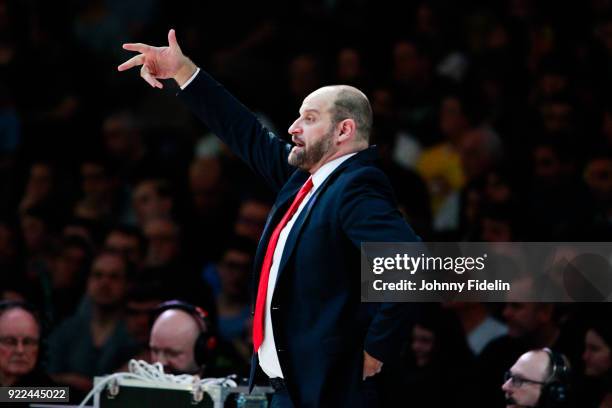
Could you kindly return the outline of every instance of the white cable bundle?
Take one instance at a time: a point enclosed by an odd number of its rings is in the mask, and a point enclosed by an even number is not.
[[[78,407],[84,407],[87,401],[98,392],[102,390],[105,386],[113,381],[117,381],[121,379],[134,379],[161,385],[166,384],[190,385],[194,391],[204,392],[207,387],[211,385],[216,385],[224,387],[236,387],[237,383],[232,379],[236,376],[231,376],[220,378],[207,378],[201,379],[197,376],[186,374],[176,375],[163,373],[165,372],[161,363],[150,364],[145,361],[131,359],[128,365],[129,372],[117,373],[107,376],[90,391]]]

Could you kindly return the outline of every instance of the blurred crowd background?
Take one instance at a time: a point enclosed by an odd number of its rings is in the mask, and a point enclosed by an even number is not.
[[[91,377],[119,370],[132,356],[146,356],[153,307],[163,300],[180,299],[209,310],[216,334],[228,345],[220,372],[244,373],[249,362],[251,261],[274,197],[269,190],[176,100],[177,85],[167,80],[163,90],[151,89],[135,72],[117,73],[116,66],[131,56],[120,45],[131,41],[165,46],[168,28],[175,28],[183,52],[220,81],[280,137],[285,137],[304,97],[320,86],[339,83],[355,85],[369,96],[374,112],[373,142],[379,146],[380,164],[393,183],[400,209],[417,233],[426,241],[611,241],[612,233],[612,1],[483,1],[302,0],[261,2],[169,0],[0,0],[0,298],[27,300],[39,309],[44,328],[37,350],[38,370],[83,392],[91,388]],[[486,399],[486,407],[503,406],[502,377],[519,354],[527,348],[553,346],[568,355],[574,367],[577,387],[594,407],[610,395],[611,327],[603,305],[497,304],[455,304],[428,308],[418,325],[406,328],[408,338],[402,359],[377,378],[378,404],[405,388],[413,393],[405,406],[473,406],[475,393]],[[18,346],[7,341],[0,313],[0,380],[7,385],[2,359]]]

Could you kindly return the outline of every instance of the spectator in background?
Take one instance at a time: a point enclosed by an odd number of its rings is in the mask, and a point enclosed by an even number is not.
[[[285,111],[291,106],[299,105],[303,99],[321,85],[321,62],[315,55],[308,53],[301,53],[291,59],[288,66],[288,86],[289,94],[285,104]],[[293,112],[286,112],[286,116],[280,121],[281,125],[290,124],[293,118]]]
[[[135,340],[137,346],[133,354],[130,358],[151,362],[151,353],[149,349],[149,339],[151,327],[152,327],[156,308],[162,301],[167,300],[163,295],[163,290],[156,282],[150,283],[144,282],[137,285],[133,285],[128,292],[126,298],[126,305],[125,322],[127,331],[131,337]],[[123,367],[127,370],[127,364]]]
[[[106,233],[106,229],[104,224],[95,220],[77,217],[74,217],[66,222],[63,227],[62,233],[62,237],[65,238],[77,237],[83,239],[91,246],[96,249],[102,245]]]
[[[605,240],[611,236],[612,230],[612,150],[605,150],[599,152],[591,157],[587,163],[584,172],[584,179],[587,185],[595,206],[595,210],[591,219],[588,223],[588,232],[584,235],[599,240]]]
[[[532,105],[537,106],[538,103],[560,95],[567,95],[569,90],[570,84],[568,61],[564,61],[559,58],[550,58],[543,61],[542,65],[539,67],[539,71],[529,99]]]
[[[363,60],[359,51],[355,48],[350,47],[346,47],[339,50],[336,57],[336,82],[353,86],[362,89],[366,89],[366,80],[367,74],[363,65]]]
[[[568,357],[572,366],[576,366],[580,360],[580,333],[576,330],[562,331],[561,320],[561,310],[557,305],[549,303],[515,303],[511,302],[506,304],[503,310],[503,315],[508,328],[508,334],[492,341],[481,353],[478,359],[479,368],[482,378],[484,401],[491,406],[498,406],[502,404],[503,396],[499,389],[499,382],[507,368],[527,350],[547,347]]]
[[[612,383],[610,383],[609,385],[608,383],[607,391],[604,397],[602,398],[601,403],[598,408],[612,408]]]
[[[92,56],[96,55],[106,60],[110,60],[118,57],[117,53],[112,50],[112,45],[121,42],[127,38],[127,27],[122,25],[121,19],[116,15],[112,13],[107,3],[102,0],[94,0],[89,2],[80,4],[80,8],[73,25],[75,37],[82,45],[88,49]]]
[[[575,239],[579,239],[580,235],[576,234],[576,225],[583,225],[592,212],[592,207],[586,190],[577,173],[576,152],[571,142],[558,134],[558,138],[545,138],[537,141],[531,151],[531,160],[533,177],[527,203],[527,218],[531,220],[531,236],[536,237],[540,240],[551,240],[561,237],[569,232]]]
[[[53,309],[52,311],[53,319],[53,325],[57,324],[72,314],[81,300],[83,296],[86,281],[93,255],[93,250],[88,242],[80,237],[73,236],[64,239],[55,262],[51,271],[51,278]]]
[[[234,226],[234,233],[238,236],[245,237],[251,240],[255,243],[258,243],[265,226],[268,214],[272,205],[268,200],[254,196],[242,201],[238,210],[238,214]]]
[[[484,182],[484,197],[488,203],[497,204],[511,203],[515,205],[520,205],[519,194],[515,175],[513,174],[512,169],[505,167],[499,167],[488,172],[488,173]]]
[[[504,202],[500,203],[493,203],[485,205],[480,215],[480,241],[487,242],[504,242],[521,241],[523,234],[522,224],[520,215],[512,202]]]
[[[171,185],[168,181],[161,179],[143,179],[135,185],[132,195],[132,203],[136,217],[137,225],[143,228],[147,221],[156,217],[171,217],[174,207],[174,202]]]
[[[230,193],[221,160],[215,157],[194,159],[190,166],[188,178],[190,197],[190,204],[191,213],[188,221],[185,226],[185,238],[186,252],[192,257],[202,262],[218,259],[223,251],[222,245],[227,239],[230,234],[235,215],[235,207],[234,198]],[[200,244],[204,230],[207,237],[215,237],[204,247]]]
[[[451,95],[445,97],[440,104],[439,115],[439,129],[443,138],[443,141],[423,151],[417,164],[417,169],[427,184],[431,199],[432,211],[434,218],[434,231],[455,230],[459,227],[459,193],[465,183],[459,148],[463,134],[467,131],[472,123],[465,99],[457,95]]]
[[[545,132],[549,134],[558,134],[569,133],[575,130],[576,114],[574,103],[568,98],[561,95],[556,95],[542,101],[539,106],[539,113],[542,126]]]
[[[55,208],[57,197],[53,196],[56,194],[56,181],[53,167],[47,162],[41,161],[33,163],[30,167],[29,175],[23,195],[19,205],[19,210],[21,214],[30,209],[42,206],[46,206]]]
[[[580,400],[585,406],[592,407],[599,406],[599,403],[604,401],[606,394],[610,394],[610,386],[612,383],[612,327],[609,321],[609,315],[603,313],[597,317],[592,317],[588,325],[584,341],[584,351],[582,355],[582,359],[584,363],[584,374],[581,379],[578,390]]]
[[[145,258],[145,265],[148,267],[168,267],[180,262],[181,243],[179,226],[170,218],[163,216],[156,216],[148,219],[143,226],[144,235],[147,240],[147,254]]]
[[[21,217],[21,227],[25,253],[25,258],[23,274],[24,282],[29,288],[29,292],[34,294],[35,303],[41,305],[41,309],[46,312],[50,311],[51,305],[51,274],[53,269],[56,253],[56,247],[57,241],[55,232],[57,220],[53,217],[48,208],[37,207],[27,210]]]
[[[203,274],[204,278],[214,291],[218,316],[218,329],[219,337],[231,343],[237,351],[245,360],[245,365],[249,361],[252,348],[251,343],[251,327],[252,323],[250,301],[251,286],[250,275],[257,242],[246,238],[237,236],[231,239],[221,260],[213,267],[206,268]]]
[[[570,366],[566,357],[547,348],[528,351],[521,355],[516,362],[505,375],[505,381],[502,386],[506,400],[506,407],[562,408],[570,406],[570,387],[571,375]]]
[[[196,359],[196,347],[202,348],[208,346],[204,344],[195,344],[198,337],[209,330],[204,320],[184,310],[173,308],[164,311],[159,314],[153,323],[150,335],[149,345],[151,353],[151,361],[162,363],[165,372],[177,375],[182,374],[202,375],[203,366],[210,362]],[[198,352],[205,353],[199,349]]]
[[[214,213],[219,211],[223,204],[224,192],[222,166],[221,161],[215,157],[196,158],[192,163],[189,170],[189,188],[191,195],[192,205],[196,216],[201,218],[208,217],[212,218]]]
[[[8,279],[4,278],[1,282],[2,283],[0,291],[0,301],[12,301],[25,302],[28,297],[28,289],[27,284],[25,284],[19,280],[12,279]]]
[[[412,329],[411,339],[407,344],[400,362],[383,371],[381,381],[384,387],[380,389],[381,406],[392,406],[397,403],[395,390],[403,390],[408,394],[411,407],[422,407],[477,406],[478,396],[471,388],[475,380],[474,359],[467,343],[461,323],[453,311],[449,309],[443,309],[436,305],[429,305],[417,319]]]
[[[51,335],[49,342],[49,359],[48,370],[54,380],[59,383],[67,385],[81,392],[85,392],[91,389],[93,376],[112,373],[132,352],[135,345],[126,328],[124,319],[125,297],[128,286],[129,271],[130,267],[126,259],[120,254],[104,250],[94,259],[87,283],[87,296],[90,302],[90,307],[81,310],[58,326]]]
[[[42,354],[43,330],[38,313],[31,305],[18,301],[2,301],[0,305],[0,387],[47,387],[58,386],[42,371],[40,361],[44,358]],[[28,403],[11,402],[11,407],[28,407]]]
[[[501,139],[493,129],[486,127],[474,128],[468,131],[463,135],[459,144],[459,149],[461,160],[463,173],[468,182],[484,177],[488,171],[494,168],[501,161],[503,152],[502,148]]]
[[[82,197],[77,203],[74,210],[74,216],[97,221],[106,221],[122,214],[125,209],[125,198],[120,190],[121,183],[111,166],[105,159],[93,158],[84,160],[80,167]]]
[[[147,254],[145,260],[145,267],[138,275],[138,282],[155,282],[161,285],[164,297],[179,300],[202,307],[210,313],[211,320],[216,322],[215,302],[210,287],[201,280],[199,275],[200,267],[198,263],[187,257],[184,251],[182,233],[179,225],[169,218],[161,217],[148,220],[144,227],[144,234],[147,240]]]
[[[410,129],[416,139],[425,145],[432,144],[432,133],[435,126],[435,106],[438,95],[437,84],[433,73],[431,57],[427,48],[423,43],[414,39],[402,39],[393,43],[392,58],[392,75],[394,98],[397,108],[399,124],[404,128]]]
[[[138,178],[156,169],[160,163],[154,163],[148,155],[148,151],[143,141],[143,133],[141,125],[135,115],[128,111],[121,111],[113,113],[106,118],[102,126],[102,136],[105,150],[109,158],[117,168],[117,172],[122,179],[129,183],[135,182]]]
[[[27,256],[31,259],[45,255],[53,245],[55,224],[57,220],[53,218],[53,214],[45,207],[38,206],[26,210],[21,216],[21,231],[25,249]]]
[[[479,355],[482,350],[493,340],[503,335],[507,334],[507,327],[492,316],[486,304],[478,302],[449,302],[446,306],[455,311],[462,324],[465,334],[466,332],[468,345],[475,356]]]
[[[177,374],[197,374],[204,377],[224,376],[235,373],[245,374],[245,364],[239,360],[234,351],[223,340],[216,337],[213,325],[208,318],[206,311],[190,304],[178,301],[168,301],[158,306],[157,311],[158,315],[155,320],[151,331],[149,343],[152,361],[162,363],[166,372]]]
[[[120,253],[134,266],[137,273],[142,269],[145,258],[147,245],[146,239],[142,232],[136,227],[125,225],[117,225],[109,230],[104,242],[104,247],[112,251]]]
[[[431,229],[431,212],[429,203],[430,201],[426,185],[421,177],[416,171],[411,168],[402,167],[394,160],[395,142],[397,140],[392,138],[393,134],[386,134],[389,130],[384,123],[380,125],[374,125],[372,137],[372,143],[377,146],[380,159],[379,165],[389,178],[396,195],[399,209],[404,217],[413,227],[418,234],[423,237],[430,235]]]

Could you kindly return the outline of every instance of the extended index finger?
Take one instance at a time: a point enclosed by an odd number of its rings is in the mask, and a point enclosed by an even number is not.
[[[153,47],[149,45],[141,43],[125,43],[124,45],[123,43],[123,48],[130,51],[134,51],[138,52],[145,53],[151,50]]]
[[[124,71],[138,65],[143,65],[145,59],[143,54],[139,54],[139,55],[133,57],[127,61],[118,66],[118,70],[120,71]]]

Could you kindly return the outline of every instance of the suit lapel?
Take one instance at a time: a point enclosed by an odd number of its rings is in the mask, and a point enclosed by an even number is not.
[[[303,171],[296,171],[284,188],[280,192],[277,200],[271,210],[269,215],[260,240],[254,265],[255,270],[254,272],[253,299],[256,299],[260,273],[263,260],[271,234],[289,205],[291,200],[295,197],[301,187],[310,175]],[[325,180],[314,193],[307,203],[305,207],[294,224],[285,244],[278,271],[277,280],[283,272],[290,257],[294,249],[300,234],[312,210],[318,199],[323,192],[344,169],[354,162],[365,162],[375,160],[377,156],[376,146],[371,147],[359,153],[340,164]]]
[[[274,229],[280,221],[285,212],[288,209],[292,199],[296,196],[299,190],[310,175],[305,172],[297,171],[292,178],[281,191],[278,196],[276,201],[271,209],[269,214],[257,248],[256,255],[254,262],[253,289],[253,299],[256,299],[259,280],[262,265],[270,237]]]
[[[287,262],[293,251],[301,231],[306,223],[312,209],[321,193],[323,185],[321,185],[314,193],[306,204],[303,210],[299,215],[292,228],[287,238],[283,251],[279,267],[276,282],[284,270]]]

